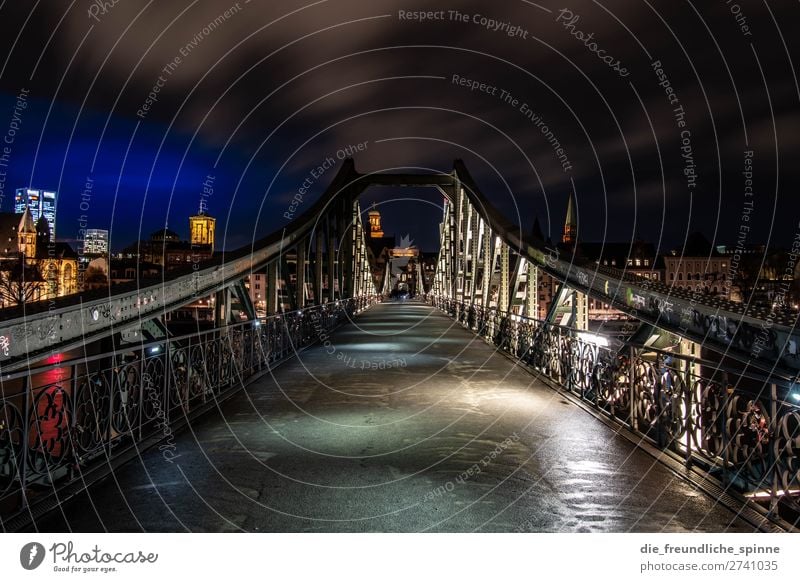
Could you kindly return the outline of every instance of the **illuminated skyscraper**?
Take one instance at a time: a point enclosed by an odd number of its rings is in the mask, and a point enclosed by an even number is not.
[[[86,229],[85,233],[83,249],[83,254],[88,255],[108,255],[109,232],[108,230],[100,229]]]
[[[15,202],[15,213],[22,215],[27,207],[30,211],[32,220],[35,224],[43,214],[47,220],[50,228],[50,240],[55,242],[56,212],[56,192],[50,191],[26,188],[16,189]]]

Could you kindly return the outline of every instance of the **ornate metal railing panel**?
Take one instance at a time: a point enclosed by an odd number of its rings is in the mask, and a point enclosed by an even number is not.
[[[168,426],[203,409],[204,404],[241,387],[249,378],[318,340],[320,333],[328,333],[376,301],[377,296],[363,296],[176,338],[119,348],[115,352],[33,369],[2,377],[0,405],[0,515],[3,523],[42,496],[72,483],[98,464],[112,462],[128,447],[147,439],[166,436]]]
[[[469,329],[631,430],[653,445],[680,457],[689,465],[698,465],[718,479],[723,486],[768,504],[771,511],[789,513],[795,521],[800,513],[800,410],[792,385],[776,381],[766,382],[763,377],[723,370],[717,364],[657,350],[628,347],[619,352],[582,338],[575,330],[479,306],[463,304],[448,298],[436,296],[429,298],[430,303]]]

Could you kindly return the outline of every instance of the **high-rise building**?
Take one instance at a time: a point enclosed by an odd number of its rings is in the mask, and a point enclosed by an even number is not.
[[[216,219],[201,212],[200,214],[194,216],[190,216],[189,220],[190,236],[190,241],[192,246],[210,246],[213,253]]]
[[[84,238],[83,251],[83,255],[107,255],[109,246],[109,231],[102,229],[86,229]]]
[[[15,214],[23,214],[26,208],[30,209],[31,216],[34,223],[38,221],[41,215],[47,219],[50,229],[50,240],[55,242],[56,212],[56,192],[44,190],[26,188],[16,189],[15,202]]]

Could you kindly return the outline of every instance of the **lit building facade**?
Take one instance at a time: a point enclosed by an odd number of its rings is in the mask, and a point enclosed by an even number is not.
[[[86,229],[83,244],[83,254],[96,256],[108,254],[109,246],[109,231],[102,229]]]
[[[59,297],[77,292],[78,263],[76,254],[67,243],[51,242],[49,225],[45,218],[40,218],[35,225],[29,208],[25,208],[21,214],[0,213],[0,298],[0,307],[7,307]]]
[[[266,273],[257,273],[253,272],[245,278],[245,287],[247,288],[250,299],[256,311],[257,315],[262,316],[266,314],[267,284],[267,278]]]
[[[193,246],[208,246],[213,253],[215,234],[215,225],[216,219],[203,213],[189,217],[190,241]]]
[[[37,189],[24,188],[16,190],[14,210],[16,214],[22,214],[27,207],[30,211],[32,219],[35,225],[42,215],[47,219],[50,230],[50,240],[55,240],[56,224],[56,192]]]
[[[215,219],[203,214],[190,217],[189,222],[191,240],[181,240],[179,234],[168,228],[164,228],[152,233],[149,240],[143,240],[122,250],[122,255],[128,257],[136,257],[145,262],[162,266],[168,270],[202,262],[211,258],[213,254]]]
[[[374,203],[372,208],[368,214],[368,218],[370,226],[370,238],[382,238],[385,236],[381,225],[381,217],[380,212],[376,209]]]
[[[716,296],[726,299],[731,298],[731,280],[729,270],[729,257],[721,254],[699,233],[692,233],[688,238],[685,245],[679,250],[675,250],[664,256],[665,272],[664,283],[671,287],[688,290],[699,294]]]

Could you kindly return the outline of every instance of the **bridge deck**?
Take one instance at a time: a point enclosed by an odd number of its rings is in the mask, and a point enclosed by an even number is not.
[[[434,310],[417,303],[377,305],[334,335],[329,345],[315,347],[261,379],[174,438],[174,462],[154,448],[35,525],[42,531],[65,530],[67,523],[74,531],[473,531],[752,531],[752,527],[677,477],[613,431]]]

